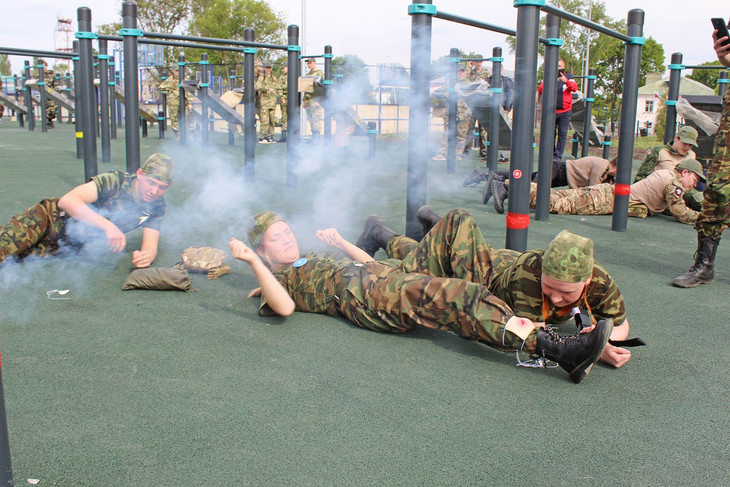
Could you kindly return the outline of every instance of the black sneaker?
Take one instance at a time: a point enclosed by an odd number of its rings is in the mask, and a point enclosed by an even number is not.
[[[469,186],[473,186],[486,179],[487,175],[482,172],[479,168],[475,168],[469,176],[464,180],[463,185],[464,187]]]

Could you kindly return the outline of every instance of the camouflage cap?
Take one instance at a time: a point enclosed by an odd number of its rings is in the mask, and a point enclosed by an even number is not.
[[[677,171],[681,173],[681,171],[685,169],[696,174],[701,182],[706,182],[706,179],[704,175],[703,168],[700,162],[694,159],[688,158],[680,162],[676,167]]]
[[[697,130],[690,126],[684,125],[678,129],[676,136],[684,143],[692,145],[696,147],[698,146],[697,141],[698,134]]]
[[[542,274],[562,282],[577,283],[585,280],[592,276],[594,262],[593,255],[593,243],[590,239],[562,230],[550,243],[546,249],[542,261]]]
[[[154,153],[145,162],[140,171],[147,176],[167,184],[172,184],[174,165],[172,157],[159,153]]]
[[[280,221],[286,221],[280,216],[272,211],[264,211],[253,216],[248,223],[247,232],[249,243],[254,250],[257,249],[261,242],[263,236],[267,229],[273,224]]]

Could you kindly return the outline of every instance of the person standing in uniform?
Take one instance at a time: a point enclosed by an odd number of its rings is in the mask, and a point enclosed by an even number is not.
[[[403,333],[416,326],[438,329],[449,329],[464,338],[481,341],[494,348],[509,351],[522,350],[554,360],[567,371],[573,381],[580,382],[599,358],[613,329],[613,320],[601,320],[587,332],[574,336],[560,337],[550,328],[519,317],[500,299],[494,296],[482,282],[488,281],[492,268],[487,246],[475,222],[465,210],[455,210],[444,217],[416,247],[430,259],[425,265],[441,266],[446,277],[431,274],[395,261],[376,261],[364,251],[341,237],[335,228],[316,231],[316,237],[342,253],[308,253],[301,257],[296,240],[288,224],[274,212],[263,212],[254,216],[248,227],[249,246],[234,237],[230,242],[231,256],[249,264],[261,287],[250,295],[262,295],[260,314],[291,315],[295,310],[342,316],[358,326],[381,332]]]
[[[470,60],[468,64],[468,68],[466,72],[466,80],[473,82],[477,82],[482,81],[489,86],[489,81],[491,77],[491,72],[483,67],[483,61],[479,60]],[[486,157],[486,142],[488,138],[488,134],[486,128],[488,121],[483,121],[479,120],[479,140],[478,144],[481,157]],[[472,139],[475,129],[477,120],[473,113],[470,117],[467,133],[468,136],[467,143]],[[469,153],[467,147],[464,152]],[[481,59],[481,54],[476,56]]]
[[[47,128],[54,128],[55,126],[54,121],[57,115],[57,105],[50,97],[46,96],[46,116]],[[42,59],[43,69],[43,74],[45,85],[48,90],[55,90],[56,84],[56,79],[54,71],[49,69],[46,61]]]
[[[261,105],[259,143],[275,143],[274,137],[275,123],[275,113],[277,98],[278,80],[273,76],[271,64],[264,64],[264,74],[256,81],[256,89],[259,94]]]
[[[730,197],[730,89],[723,96],[723,108],[719,128],[715,137],[714,156],[710,167],[707,172],[708,185],[703,193],[702,209],[695,225],[698,242],[695,258],[695,262],[689,270],[671,281],[672,285],[685,288],[713,282],[714,278],[714,263],[718,244],[724,232],[730,225],[730,207],[728,201]],[[719,60],[723,66],[730,68],[730,41],[726,45],[722,44],[730,40],[727,36],[719,37],[719,31],[713,31],[714,49]]]
[[[696,159],[696,155],[692,148],[697,146],[697,142],[698,132],[693,128],[685,125],[679,128],[673,140],[663,146],[659,146],[655,147],[648,152],[638,170],[633,183],[635,183],[645,178],[653,171],[659,169],[673,169],[682,161],[688,158],[692,159]]]
[[[562,159],[562,157],[567,139],[567,135],[572,114],[572,93],[578,91],[578,87],[572,74],[566,72],[565,67],[565,63],[563,59],[558,59],[558,79],[557,90],[556,113],[556,140],[554,146],[554,159]],[[542,80],[538,88],[538,93],[542,95],[544,82]]]
[[[122,252],[127,244],[125,234],[138,227],[143,227],[141,248],[132,252],[132,263],[138,268],[149,267],[156,258],[161,225],[166,209],[164,194],[172,182],[174,163],[168,155],[154,153],[134,175],[113,171],[92,177],[90,181],[73,189],[60,198],[45,199],[12,218],[10,222],[0,228],[0,263],[12,256],[19,260],[31,255],[43,257],[77,251],[86,244],[90,244],[98,240],[104,240],[109,251]]]
[[[281,113],[281,133],[279,141],[281,143],[286,142],[287,138],[288,120],[287,104],[288,86],[288,67],[285,63],[281,69],[281,73],[277,79],[277,94],[279,98],[279,102]]]
[[[170,75],[160,84],[159,89],[165,93],[169,120],[170,120],[170,128],[174,133],[176,138],[179,138],[179,112],[180,108],[179,87],[179,75],[177,71],[173,69],[168,71]]]
[[[456,132],[456,147],[455,151],[457,160],[462,160],[466,147],[469,125],[472,113],[467,104],[462,97],[458,97],[457,105],[456,120],[457,125]],[[431,159],[441,161],[446,160],[449,133],[448,132],[448,107],[443,117],[444,123],[444,133],[441,144],[440,149],[438,154]],[[466,70],[463,68],[459,68],[458,73],[458,83],[466,79]],[[455,90],[450,90],[450,94],[457,96]]]
[[[322,123],[324,116],[324,109],[320,102],[319,97],[314,96],[313,92],[305,92],[303,95],[303,106],[306,111],[312,134],[312,138],[315,142],[319,139],[322,129]],[[315,76],[320,78],[320,81],[325,79],[323,72],[316,67],[316,62],[314,58],[307,58],[306,65],[309,71],[306,74],[306,76]]]

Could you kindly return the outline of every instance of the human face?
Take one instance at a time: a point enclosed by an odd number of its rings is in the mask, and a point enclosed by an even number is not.
[[[137,179],[135,185],[135,190],[137,198],[145,202],[151,202],[162,197],[171,184],[169,184],[150,177],[142,173],[141,169],[137,169]]]
[[[306,64],[309,70],[311,70],[315,69],[316,65],[316,61],[312,59],[307,61]]]
[[[680,140],[678,136],[675,136],[675,139],[672,145],[675,151],[682,155],[686,155],[692,147],[692,145],[684,142]]]
[[[699,178],[694,172],[684,169],[681,173],[680,177],[682,185],[685,189],[693,188],[697,185]]]
[[[565,64],[563,60],[561,58],[558,62],[558,70],[564,70],[565,68]]]
[[[562,308],[577,302],[581,296],[586,285],[590,282],[590,278],[584,281],[573,283],[564,282],[542,275],[541,280],[542,291],[552,303],[555,307]]]
[[[259,246],[256,250],[260,257],[267,261],[272,267],[275,270],[285,265],[291,264],[299,258],[299,251],[296,239],[288,224],[283,221],[278,221],[270,226],[264,233]]]

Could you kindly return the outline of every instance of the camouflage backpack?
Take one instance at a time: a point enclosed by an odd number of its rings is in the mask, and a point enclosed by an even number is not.
[[[216,248],[203,246],[192,246],[185,249],[181,255],[182,259],[181,266],[193,272],[203,272],[207,273],[208,279],[215,279],[230,272],[231,268],[223,262],[228,255],[222,250]]]

